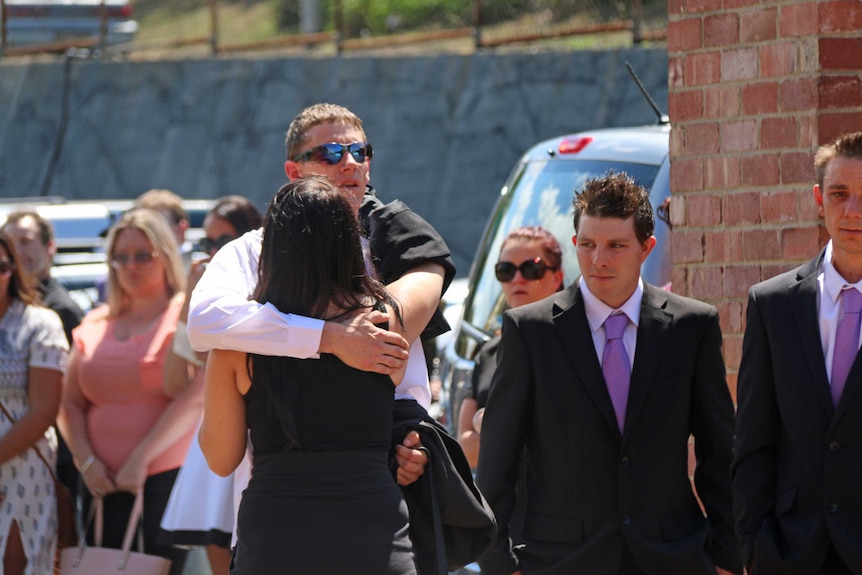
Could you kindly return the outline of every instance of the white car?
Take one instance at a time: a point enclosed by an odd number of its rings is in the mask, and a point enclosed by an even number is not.
[[[86,312],[99,302],[98,284],[104,281],[108,274],[104,243],[108,230],[119,217],[134,205],[134,200],[113,200],[69,201],[57,196],[25,198],[3,198],[0,202],[0,227],[6,220],[7,213],[20,210],[33,210],[49,221],[54,229],[56,252],[51,274],[69,291],[72,298]],[[198,241],[205,235],[202,228],[205,216],[218,200],[211,199],[183,200],[183,207],[188,217],[190,226],[186,232],[186,240],[191,244],[190,249],[196,250]]]
[[[6,14],[6,45],[11,47],[45,43],[82,38],[100,39],[102,32],[102,0],[5,0]],[[105,0],[105,44],[110,45],[129,43],[138,31],[138,23],[132,19],[133,8],[130,0]]]

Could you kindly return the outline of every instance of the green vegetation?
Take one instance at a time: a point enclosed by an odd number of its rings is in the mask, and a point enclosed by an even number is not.
[[[341,17],[343,37],[378,36],[396,32],[424,31],[472,26],[474,22],[474,0],[341,0],[342,12]],[[544,29],[558,25],[578,25],[630,18],[631,0],[481,0],[481,21],[485,34],[492,36]],[[220,44],[256,42],[299,32],[300,0],[217,0]],[[210,0],[133,0],[136,18],[141,24],[138,39],[140,43],[208,38],[211,32],[211,15]],[[579,47],[630,43],[630,34],[620,33],[607,35],[574,37],[552,43]],[[644,17],[648,27],[663,27],[666,23],[666,0],[641,0]],[[334,0],[319,0],[322,12],[321,21],[325,30],[335,30]]]

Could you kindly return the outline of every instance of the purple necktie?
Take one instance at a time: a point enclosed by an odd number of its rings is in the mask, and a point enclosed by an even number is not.
[[[630,382],[631,366],[622,338],[628,323],[628,317],[624,314],[610,315],[604,322],[606,341],[603,353],[602,370],[615,412],[618,425],[621,432],[623,431]]]
[[[849,372],[859,350],[860,326],[860,311],[862,311],[862,294],[854,288],[842,290],[841,295],[844,311],[837,328],[833,356],[831,379],[831,390],[833,401],[836,407],[844,389]]]

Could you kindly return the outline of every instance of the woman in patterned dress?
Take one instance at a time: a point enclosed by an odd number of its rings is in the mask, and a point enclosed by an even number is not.
[[[15,422],[0,413],[0,548],[4,550],[1,575],[50,575],[53,571],[57,529],[56,504],[53,479],[47,467],[32,448],[36,447],[52,467],[56,464],[56,438],[52,426],[57,414],[62,394],[62,378],[68,347],[59,317],[53,311],[40,306],[30,278],[18,264],[18,257],[11,240],[0,232],[0,400]]]

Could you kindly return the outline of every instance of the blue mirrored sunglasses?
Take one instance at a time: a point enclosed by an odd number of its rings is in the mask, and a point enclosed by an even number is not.
[[[320,145],[300,153],[294,157],[293,161],[300,162],[307,161],[311,161],[334,165],[339,163],[343,157],[345,152],[349,153],[357,163],[364,163],[366,159],[371,159],[373,152],[371,144],[366,142],[355,142],[350,144],[328,143]]]

